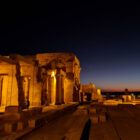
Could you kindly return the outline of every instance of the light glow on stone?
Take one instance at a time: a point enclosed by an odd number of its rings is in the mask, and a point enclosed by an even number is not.
[[[54,70],[51,75],[51,77],[55,77],[55,75]]]

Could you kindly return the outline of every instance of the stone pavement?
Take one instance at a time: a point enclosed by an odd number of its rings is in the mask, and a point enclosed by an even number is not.
[[[140,131],[139,133],[140,127],[140,111],[139,107],[131,105],[110,106],[94,105],[92,104],[89,109],[89,105],[78,106],[77,109],[65,109],[70,107],[71,105],[56,106],[58,107],[50,106],[51,109],[44,107],[44,113],[50,114],[52,115],[48,115],[46,123],[42,126],[32,130],[26,130],[25,134],[18,133],[18,137],[14,137],[12,136],[17,136],[17,133],[10,136],[5,137],[1,137],[0,140],[3,140],[3,138],[8,138],[9,140],[13,139],[22,140],[72,140],[140,140]],[[95,112],[97,116],[98,115],[106,110],[106,116],[107,120],[104,122],[92,123],[89,119],[91,114],[93,117]],[[94,111],[93,113],[93,108],[96,108],[96,112]],[[23,135],[25,136],[21,137],[19,137]]]
[[[79,114],[74,111],[73,112],[65,113],[61,117],[54,120],[50,123],[47,124],[33,132],[28,135],[21,138],[19,139],[22,140],[60,140],[64,139],[75,140],[80,140],[82,133],[84,129],[84,127],[89,118],[88,113],[87,111],[87,113],[80,111]]]
[[[108,121],[104,123],[91,125],[90,130],[90,134],[89,139],[92,140],[140,140],[140,110],[135,106],[126,105],[122,105],[120,106],[113,106],[115,107],[108,106],[107,108],[107,112],[109,116],[109,117]]]
[[[140,127],[140,119],[136,119],[140,117],[140,115],[136,115],[135,116],[135,111],[138,114],[140,113],[140,110],[135,108],[136,107],[131,107],[127,106],[129,107],[125,106],[127,107],[117,109],[115,110],[110,110],[109,108],[109,111],[111,118],[113,124],[115,129],[116,129],[118,134],[121,139],[122,140],[140,140],[140,131],[139,133]]]

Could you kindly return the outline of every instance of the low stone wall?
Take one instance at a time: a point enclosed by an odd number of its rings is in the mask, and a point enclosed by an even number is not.
[[[77,105],[78,104],[72,104],[74,105],[67,106],[59,110],[56,109],[56,110],[51,111],[43,113],[42,112],[42,108],[34,108],[27,110],[22,111],[20,114],[20,119],[10,119],[6,118],[6,120],[4,117],[4,133],[7,134],[12,134],[10,133],[21,131],[27,128],[32,129],[37,128],[59,117],[65,113],[70,111],[74,111],[76,109]]]

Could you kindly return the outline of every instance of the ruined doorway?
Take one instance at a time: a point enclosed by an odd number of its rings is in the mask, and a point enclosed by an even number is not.
[[[91,93],[85,93],[85,94],[87,97],[87,101],[91,101]]]

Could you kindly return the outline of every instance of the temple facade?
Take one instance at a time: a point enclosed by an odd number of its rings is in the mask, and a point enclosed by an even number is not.
[[[80,73],[81,69],[80,67],[80,63],[78,59],[74,54],[68,53],[46,53],[42,54],[38,54],[33,56],[22,56],[17,54],[6,56],[0,56],[0,112],[4,112],[7,106],[18,106],[23,109],[27,107],[27,103],[31,107],[38,107],[42,105],[58,105],[60,104],[79,101],[80,89]]]

